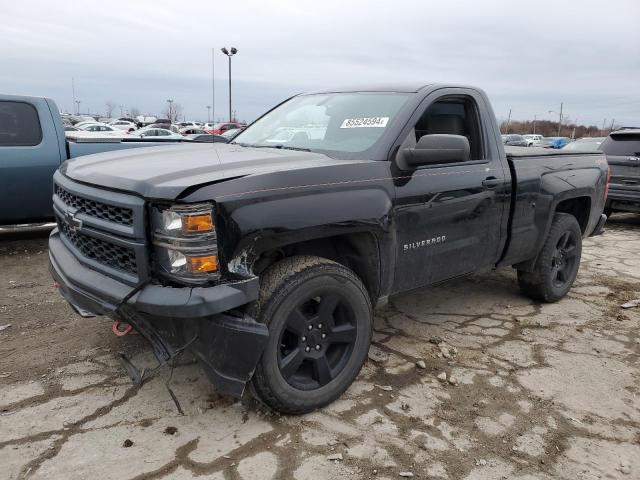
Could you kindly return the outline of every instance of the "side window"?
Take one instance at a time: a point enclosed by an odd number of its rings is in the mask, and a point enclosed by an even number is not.
[[[443,98],[431,104],[419,120],[414,129],[417,142],[422,135],[435,134],[449,134],[465,136],[469,140],[471,160],[484,160],[484,154],[478,109],[474,100],[466,96],[454,96]]]
[[[0,101],[0,146],[34,146],[39,144],[42,139],[42,132],[37,112],[33,106],[25,102]]]

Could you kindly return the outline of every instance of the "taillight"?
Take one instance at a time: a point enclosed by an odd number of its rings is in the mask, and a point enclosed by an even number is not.
[[[608,196],[609,189],[611,176],[611,168],[609,165],[608,168],[606,184],[604,192],[604,199],[606,200]]]

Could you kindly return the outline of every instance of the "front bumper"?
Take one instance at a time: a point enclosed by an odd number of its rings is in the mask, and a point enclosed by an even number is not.
[[[210,287],[194,287],[174,288],[148,284],[135,287],[125,284],[85,266],[70,252],[60,238],[59,230],[53,229],[49,241],[50,271],[64,298],[76,308],[98,315],[105,315],[128,322],[150,342],[159,361],[168,361],[179,346],[189,343],[189,350],[198,358],[216,389],[224,393],[241,396],[247,381],[251,378],[269,336],[267,327],[248,316],[233,316],[228,311],[256,300],[258,296],[258,279],[254,278]]]

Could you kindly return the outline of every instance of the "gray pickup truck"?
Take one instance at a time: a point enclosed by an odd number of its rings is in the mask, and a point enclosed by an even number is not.
[[[603,231],[608,166],[604,154],[503,146],[490,102],[482,91],[471,87],[430,84],[330,90],[295,96],[259,118],[229,144],[196,145],[102,153],[64,163],[55,175],[54,203],[58,225],[49,238],[50,269],[61,293],[82,314],[106,315],[128,323],[148,339],[163,365],[188,348],[197,357],[217,390],[240,397],[248,385],[261,401],[280,412],[303,413],[331,402],[349,387],[366,359],[373,328],[373,307],[383,305],[390,296],[486,269],[515,267],[522,292],[539,301],[558,301],[570,290],[579,269],[582,239]],[[129,362],[126,367],[134,380],[143,381],[145,376]]]
[[[67,159],[95,153],[137,147],[146,147],[174,142],[150,141],[142,139],[88,139],[66,140],[64,130],[59,111],[54,101],[48,98],[0,94],[0,225],[22,224],[54,220],[54,215],[51,202],[53,172]]]

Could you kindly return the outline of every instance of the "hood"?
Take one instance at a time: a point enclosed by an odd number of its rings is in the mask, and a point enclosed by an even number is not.
[[[291,170],[362,162],[354,161],[334,160],[322,154],[271,148],[253,148],[221,143],[207,144],[198,143],[194,145],[183,144],[119,150],[80,157],[67,161],[61,168],[62,173],[73,180],[117,190],[133,192],[147,198],[175,199],[188,187],[217,182],[232,178]]]

